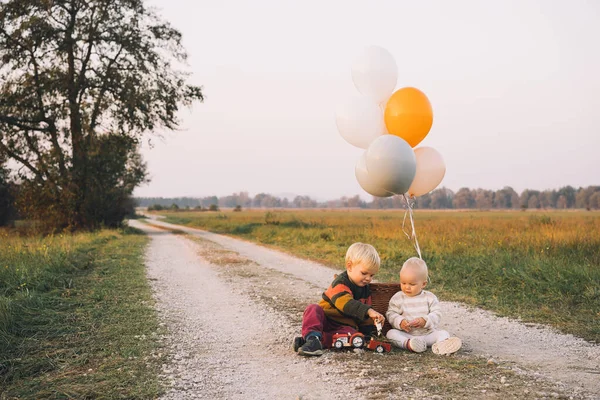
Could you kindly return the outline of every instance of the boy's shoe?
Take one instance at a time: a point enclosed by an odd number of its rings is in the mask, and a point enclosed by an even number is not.
[[[305,340],[304,338],[300,336],[301,337],[295,337],[293,343],[293,348],[295,352],[298,352],[299,348],[303,345],[304,345],[306,341]]]
[[[324,352],[320,339],[316,336],[311,336],[305,341],[307,342],[298,349],[298,354],[305,356],[321,356]]]
[[[407,341],[407,349],[413,352],[419,353],[424,352],[427,350],[427,344],[425,340],[421,338],[417,337],[413,337]]]
[[[462,342],[460,338],[456,337],[451,337],[444,340],[433,344],[432,348],[432,352],[439,355],[448,355],[456,352],[462,347]]]

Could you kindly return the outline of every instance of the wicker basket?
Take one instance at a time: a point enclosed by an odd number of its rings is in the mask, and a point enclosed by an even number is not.
[[[400,291],[400,283],[372,283],[368,286],[370,286],[372,298],[372,307],[378,312],[384,315],[387,311],[390,299],[395,294]],[[385,334],[388,330],[392,328],[386,319],[386,321],[383,327],[383,333]]]

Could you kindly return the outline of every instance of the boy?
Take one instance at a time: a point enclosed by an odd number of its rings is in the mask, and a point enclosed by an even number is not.
[[[423,290],[428,280],[428,271],[426,263],[416,256],[407,260],[403,265],[400,272],[400,279],[401,291],[397,293],[391,298],[386,316],[392,328],[387,332],[387,336],[395,346],[415,352],[424,352],[430,345],[434,354],[450,354],[459,350],[462,344],[461,340],[456,337],[451,337],[447,331],[437,329],[441,316],[441,309],[438,299],[433,293]]]
[[[328,288],[323,294],[319,304],[311,304],[305,310],[302,323],[302,336],[306,342],[299,348],[298,353],[304,356],[321,356],[324,352],[324,348],[332,347],[332,336],[337,333],[354,333],[358,331],[369,334],[372,330],[374,321],[383,323],[385,317],[371,308],[371,293],[369,284],[379,269],[380,263],[380,258],[374,247],[368,244],[360,243],[354,243],[348,248],[345,259],[346,271],[336,277]]]

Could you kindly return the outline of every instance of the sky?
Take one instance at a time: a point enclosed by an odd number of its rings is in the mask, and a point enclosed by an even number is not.
[[[433,147],[443,156],[447,172],[440,185],[456,191],[461,187],[494,189],[510,186],[519,192],[525,189],[555,189],[567,185],[577,186],[600,185],[600,47],[600,2],[577,0],[430,1],[282,0],[153,0],[146,2],[183,34],[183,44],[189,54],[187,70],[192,73],[189,82],[202,86],[206,101],[180,111],[181,127],[177,132],[155,132],[141,150],[148,165],[151,182],[135,190],[135,196],[224,196],[237,192],[308,195],[321,200],[357,195],[370,200],[354,176],[354,166],[364,150],[353,146],[341,137],[335,123],[336,107],[358,94],[351,77],[351,64],[367,45],[381,46],[392,54],[399,68],[396,89],[412,85],[425,93],[432,104],[434,121],[430,132],[420,145]]]

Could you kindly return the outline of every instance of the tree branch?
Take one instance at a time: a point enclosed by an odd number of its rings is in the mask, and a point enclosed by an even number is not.
[[[95,35],[99,21],[94,27],[94,16],[96,9],[96,5],[92,9],[90,19],[90,30],[88,33],[88,45],[87,52],[85,57],[82,61],[82,65],[76,85],[76,89],[78,92],[78,103],[80,103],[82,98],[85,91],[84,85],[85,75],[90,58],[92,54],[92,50],[94,46],[94,42],[93,37]]]
[[[53,147],[53,151],[55,151],[58,156],[59,160],[59,170],[62,177],[66,178],[67,171],[66,170],[64,154],[62,150],[58,141],[58,134],[57,129],[54,123],[51,124],[48,131],[50,135]]]
[[[33,172],[40,181],[43,181],[43,176],[40,171],[33,166],[30,162],[17,154],[8,148],[4,143],[0,142],[0,149],[13,159],[19,162],[26,167],[32,172]]]
[[[46,122],[44,121],[34,121],[36,120],[28,121],[24,121],[16,118],[3,115],[0,115],[0,121],[12,126],[19,128],[23,130],[30,131],[47,132],[49,128],[45,128],[37,126],[28,125],[28,123],[33,123]]]
[[[31,151],[36,155],[38,159],[38,163],[41,167],[41,169],[44,174],[49,182],[55,185],[55,183],[50,174],[47,168],[46,164],[42,159],[42,155],[39,150],[39,149],[35,144],[33,139],[26,130],[24,133],[26,141]]]
[[[108,84],[109,80],[106,74],[103,78],[103,84],[99,94],[94,105],[94,108],[92,113],[90,126],[90,130],[94,130],[97,124],[97,119],[99,115],[101,105],[104,95],[108,89]],[[115,56],[109,62],[106,68],[107,73],[111,69],[113,65],[119,57],[125,46],[120,46],[119,50]]]

